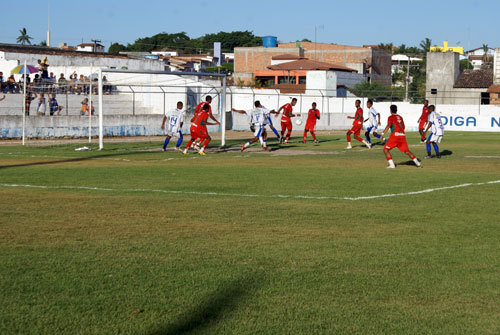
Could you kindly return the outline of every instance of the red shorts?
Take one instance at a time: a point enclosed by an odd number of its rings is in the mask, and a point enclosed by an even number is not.
[[[425,121],[421,120],[419,123],[418,129],[421,130],[425,130],[425,128],[427,121]]]
[[[407,146],[406,136],[399,136],[391,135],[386,144],[385,145],[385,149],[389,149],[390,150],[396,147],[400,150],[400,151],[405,152],[409,151],[408,144]]]
[[[203,139],[207,137],[209,135],[204,127],[195,127],[191,126],[190,129],[191,138],[193,139],[197,139],[198,138]]]
[[[304,129],[309,131],[311,132],[315,132],[315,128],[316,122],[312,121],[313,122],[307,121]]]
[[[290,121],[286,122],[281,122],[281,128],[282,130],[286,129],[290,131],[292,130],[292,122]]]
[[[359,136],[362,128],[362,123],[358,124],[353,124],[352,128],[348,131],[350,132],[357,136]]]

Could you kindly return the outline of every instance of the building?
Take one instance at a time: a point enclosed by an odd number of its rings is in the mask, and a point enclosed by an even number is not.
[[[76,51],[87,52],[98,52],[102,53],[106,51],[105,50],[104,46],[98,43],[84,43],[77,45],[76,50]]]
[[[467,58],[472,65],[474,70],[478,70],[482,68],[485,61],[492,61],[494,56],[494,49],[490,48],[488,48],[488,52],[487,50],[486,54],[483,48],[476,48],[466,52],[465,54]]]
[[[337,65],[356,70],[360,74],[365,75],[369,80],[386,85],[391,85],[391,53],[387,51],[376,48],[370,48],[330,44],[324,43],[300,42],[294,43],[286,43],[280,44],[274,47],[238,47],[234,49],[235,57],[235,80],[250,81],[256,72],[268,70],[268,66],[273,65],[271,61],[280,61],[275,58],[285,55],[308,59],[314,61]]]
[[[442,46],[431,46],[430,48],[430,52],[453,52],[457,53],[461,55],[464,55],[464,49],[465,48],[456,46],[457,47],[451,47],[449,46],[447,41],[444,41]]]
[[[472,105],[485,104],[498,104],[498,87],[500,84],[500,48],[495,50],[494,66],[493,69],[474,70],[468,70],[460,71],[459,62],[459,54],[454,52],[431,52],[427,53],[427,67],[426,98],[433,104],[468,104]]]
[[[163,48],[163,49],[151,51],[151,54],[160,56],[164,56],[173,57],[178,56],[181,54],[177,51],[169,48]]]
[[[203,72],[204,69],[208,67],[217,66],[218,58],[208,54],[202,55],[198,54],[192,55],[186,54],[186,55],[167,57],[169,56],[159,57],[165,61],[166,67],[169,71],[178,72]]]
[[[72,73],[91,75],[91,65],[94,72],[99,68],[107,68],[145,70],[164,70],[164,65],[162,61],[132,58],[122,55],[114,55],[106,53],[93,53],[70,50],[65,50],[53,47],[34,46],[11,44],[0,44],[0,70],[4,73],[10,73],[14,67],[23,64],[26,59],[27,65],[36,65],[38,60],[47,57],[49,64],[48,72],[53,72],[57,78],[63,73],[67,79]],[[21,75],[16,75],[17,81]]]

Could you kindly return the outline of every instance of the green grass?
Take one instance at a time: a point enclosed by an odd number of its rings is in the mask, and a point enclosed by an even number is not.
[[[206,157],[150,150],[161,147],[161,139],[156,143],[106,144],[104,151],[75,152],[76,144],[45,147],[0,146],[0,184],[18,184],[56,187],[49,189],[0,186],[0,334],[420,334],[500,334],[500,184],[477,185],[422,194],[354,201],[336,198],[404,193],[439,187],[500,180],[500,158],[465,158],[469,156],[500,156],[500,134],[448,132],[440,148],[449,152],[441,159],[423,160],[423,170],[411,165],[402,153],[392,150],[397,169],[388,171],[380,145],[369,151],[359,146],[346,152],[344,136],[324,136],[320,145],[294,143],[270,153],[248,152],[209,153]],[[410,149],[422,159],[426,146],[417,144],[417,134],[409,134]],[[59,188],[79,186],[105,188],[110,190]],[[315,151],[334,154],[305,155],[302,151]],[[231,140],[229,145],[238,149],[242,140]],[[326,199],[300,198],[296,196],[331,197]],[[160,193],[151,190],[168,190],[180,193]]]

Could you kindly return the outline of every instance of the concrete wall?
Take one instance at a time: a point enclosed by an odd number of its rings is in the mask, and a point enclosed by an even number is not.
[[[124,67],[129,69],[140,70],[155,70],[164,71],[164,66],[163,62],[149,59],[137,59],[109,57],[76,56],[56,55],[34,54],[6,52],[0,52],[0,71],[4,72],[4,75],[9,74],[15,66],[23,64],[26,59],[28,65],[36,65],[38,59],[42,59],[47,55],[50,66],[47,71],[55,73],[57,79],[62,72],[67,80],[71,74],[76,71],[78,75],[83,74],[87,76],[91,74],[90,65],[94,63],[94,72],[99,68],[113,68],[120,69]],[[16,81],[20,76],[16,75]]]

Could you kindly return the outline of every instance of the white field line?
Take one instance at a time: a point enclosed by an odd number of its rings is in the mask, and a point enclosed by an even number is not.
[[[58,189],[81,190],[103,191],[112,192],[128,192],[151,193],[177,194],[198,195],[238,197],[257,198],[277,198],[300,199],[325,200],[342,200],[353,201],[384,198],[404,196],[424,194],[438,191],[461,188],[473,186],[478,186],[492,184],[500,184],[500,180],[492,181],[476,183],[468,183],[456,185],[425,189],[424,190],[401,193],[394,193],[378,195],[354,197],[311,196],[305,195],[281,195],[245,194],[230,193],[208,192],[186,191],[151,189],[119,189],[83,186],[48,186],[40,185],[18,184],[0,184],[0,187],[47,189]]]
[[[463,156],[466,158],[472,158],[481,159],[485,158],[483,159],[496,158],[500,158],[500,156]]]

